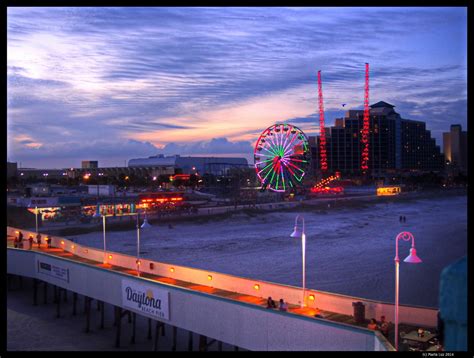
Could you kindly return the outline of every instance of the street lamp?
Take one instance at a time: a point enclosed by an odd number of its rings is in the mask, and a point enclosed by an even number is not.
[[[36,234],[38,234],[38,209],[36,205],[35,207],[35,220]]]
[[[395,348],[398,352],[398,317],[399,295],[399,266],[398,247],[398,243],[400,239],[407,241],[411,240],[412,244],[409,255],[404,260],[404,262],[411,263],[421,263],[422,261],[417,255],[416,253],[414,236],[409,232],[402,232],[397,235],[396,240],[396,255],[394,259],[395,263],[395,316]]]
[[[147,213],[145,208],[145,216],[143,224],[141,226],[142,229],[145,229],[151,227],[151,224],[149,224],[147,218]]]
[[[94,215],[93,216],[94,218],[98,218],[102,216],[103,222],[103,238],[104,256],[103,262],[104,264],[107,262],[106,257],[107,259],[106,252],[106,226],[105,228],[106,215],[101,215],[99,207],[99,204],[97,204],[96,211]]]
[[[137,272],[139,277],[140,275],[140,232],[139,217],[139,213],[138,210],[136,214],[137,216],[137,220],[136,224],[137,232],[137,258],[136,262],[137,266]],[[146,216],[145,217],[143,224],[141,226],[142,229],[145,229],[151,227],[151,226],[148,222]],[[146,211],[145,210],[145,215],[146,215]]]
[[[38,209],[36,205],[35,207],[35,222],[36,234],[38,234]],[[28,206],[28,207],[32,207],[30,203]]]
[[[303,308],[305,304],[305,237],[305,224],[304,217],[301,216],[301,218],[303,222],[302,231],[300,231],[297,224],[299,219],[300,215],[297,215],[297,216],[295,220],[295,225],[294,230],[290,237],[294,238],[298,238],[301,237],[302,241],[302,278],[303,294],[303,298],[301,302],[301,307]]]

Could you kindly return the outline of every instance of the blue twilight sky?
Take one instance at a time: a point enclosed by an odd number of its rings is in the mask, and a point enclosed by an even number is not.
[[[330,125],[348,109],[363,108],[365,62],[370,62],[370,104],[383,100],[394,105],[403,118],[423,120],[442,148],[442,132],[458,122],[467,130],[467,7],[329,8],[254,8],[72,8],[11,8],[7,10],[8,105],[7,118],[8,144],[7,160],[21,162],[22,167],[53,168],[80,166],[80,160],[99,160],[99,166],[123,166],[128,159],[159,154],[246,156],[252,163],[253,146],[261,131],[276,122],[288,122],[299,127],[308,135],[318,134],[317,70],[322,71],[326,125]]]

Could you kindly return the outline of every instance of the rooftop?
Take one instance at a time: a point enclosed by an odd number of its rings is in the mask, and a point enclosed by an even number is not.
[[[395,106],[383,101],[380,101],[370,106],[370,108],[387,108],[394,108]]]

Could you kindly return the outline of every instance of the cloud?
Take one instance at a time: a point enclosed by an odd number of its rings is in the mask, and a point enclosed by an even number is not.
[[[209,141],[203,141],[192,143],[184,144],[170,143],[164,146],[160,151],[165,154],[180,154],[184,155],[205,154],[215,153],[224,154],[232,154],[239,153],[248,154],[253,152],[253,147],[249,141],[238,141],[234,142],[230,141],[226,138],[213,138]]]
[[[457,108],[461,117],[453,116],[456,105],[463,106],[467,97],[466,12],[464,8],[241,8],[117,8],[84,7],[52,8],[11,8],[7,8],[8,81],[8,136],[28,135],[34,139],[32,143],[56,143],[65,147],[71,143],[102,143],[105,137],[110,143],[133,139],[159,148],[170,142],[185,146],[190,143],[209,142],[214,138],[228,138],[231,142],[248,141],[252,143],[263,129],[277,121],[289,119],[302,126],[305,132],[318,132],[316,73],[322,69],[326,124],[341,114],[341,103],[347,103],[346,109],[361,107],[364,99],[364,62],[371,62],[371,100],[386,100],[409,113],[419,113],[430,124],[437,127],[442,115],[449,116],[446,126],[455,121],[466,122],[467,115],[465,109]],[[15,158],[18,149],[9,138],[8,155]],[[46,144],[36,150],[54,160]],[[56,158],[63,157],[63,152],[57,151]]]

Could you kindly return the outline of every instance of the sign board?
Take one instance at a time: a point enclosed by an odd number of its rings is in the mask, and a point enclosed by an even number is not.
[[[169,320],[169,291],[164,290],[150,285],[141,284],[135,281],[127,280],[122,280],[122,306],[135,311],[151,318],[156,318]]]
[[[37,272],[40,274],[46,275],[54,278],[62,280],[69,283],[69,269],[62,266],[56,263],[54,263],[44,258],[40,258],[42,259],[37,259]]]

